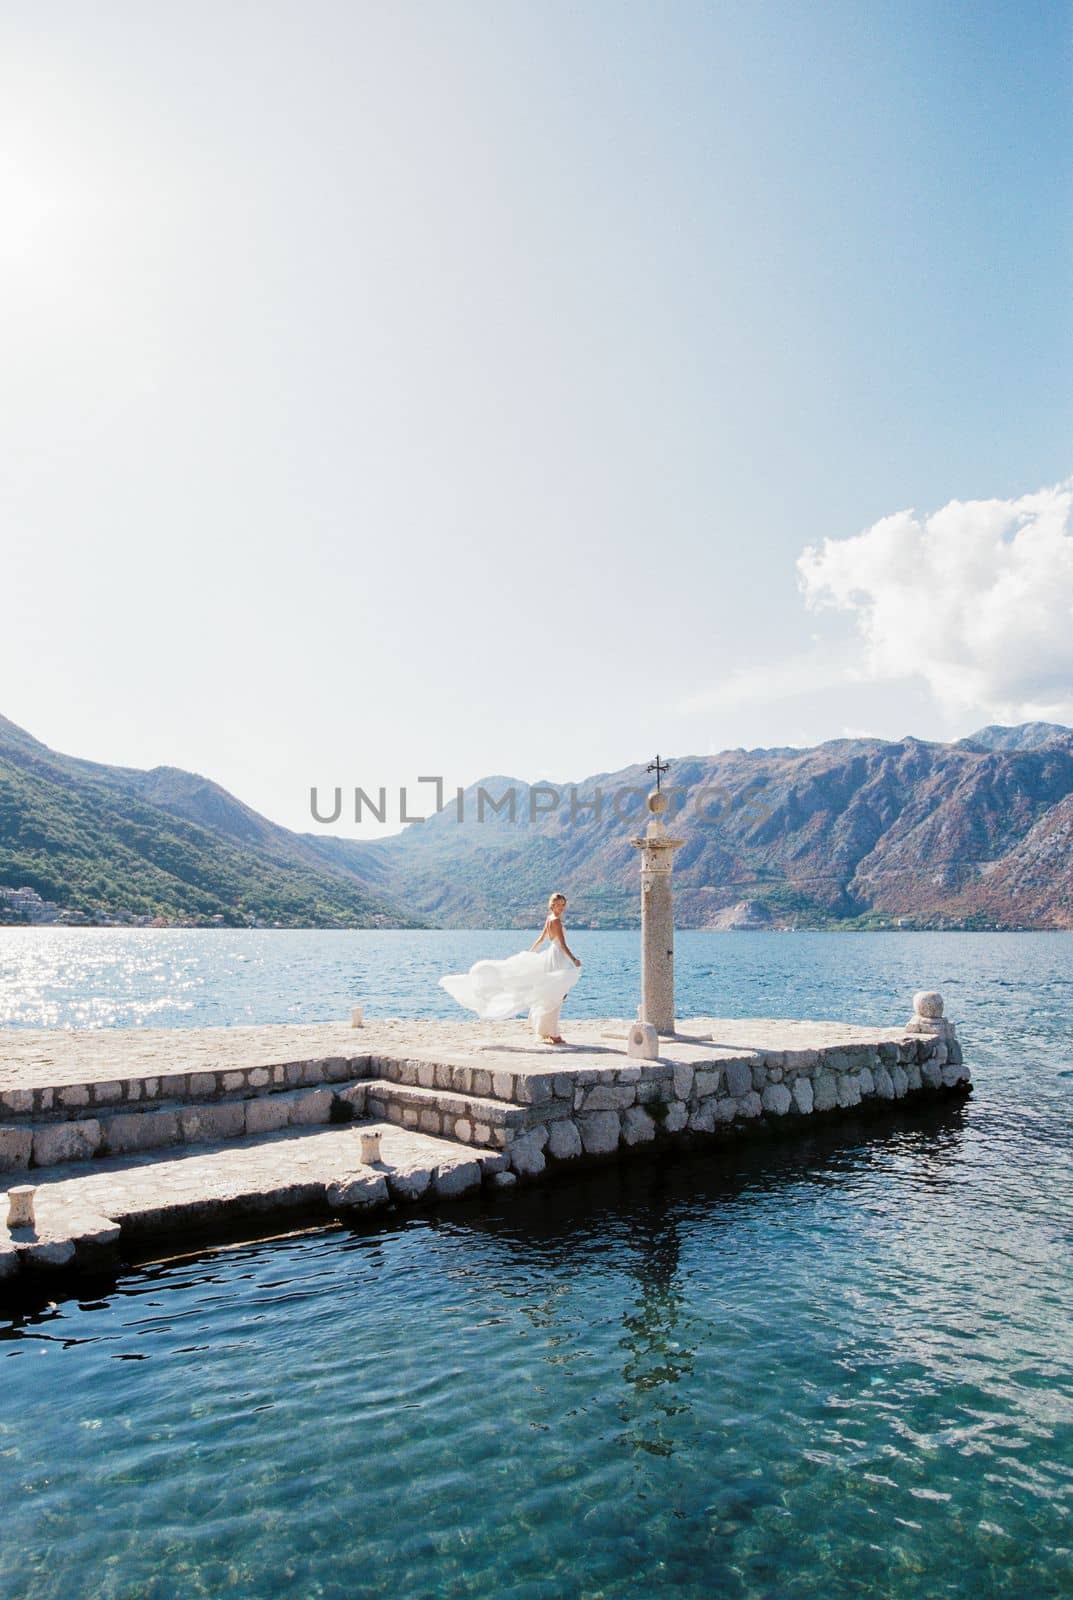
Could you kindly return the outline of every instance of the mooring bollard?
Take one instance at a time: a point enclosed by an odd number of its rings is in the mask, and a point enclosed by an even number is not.
[[[352,1008],[351,1015],[351,1026],[355,1028],[359,1028],[363,1026],[363,1005],[357,1005]]]
[[[381,1158],[381,1142],[382,1134],[378,1131],[361,1133],[361,1160],[363,1164],[370,1165],[378,1163]]]
[[[35,1224],[35,1201],[36,1187],[27,1185],[14,1187],[8,1191],[8,1229],[23,1227],[33,1228]]]
[[[630,1027],[627,1038],[627,1053],[629,1057],[652,1060],[658,1059],[658,1036],[656,1028],[652,1024],[637,1020]]]

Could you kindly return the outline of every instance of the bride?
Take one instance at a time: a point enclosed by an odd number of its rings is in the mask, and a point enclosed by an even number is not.
[[[548,912],[542,931],[530,949],[502,960],[478,960],[467,973],[442,976],[439,983],[459,1004],[476,1012],[482,1020],[500,1020],[527,1011],[534,1035],[546,1043],[561,1044],[565,1042],[559,1032],[560,1010],[564,997],[577,981],[582,963],[567,947],[562,919],[567,903],[565,896],[558,892],[549,897]],[[540,954],[540,948],[546,939],[549,948]]]

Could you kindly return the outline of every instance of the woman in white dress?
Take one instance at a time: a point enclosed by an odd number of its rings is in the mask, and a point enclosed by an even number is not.
[[[440,984],[461,1005],[476,1012],[483,1020],[499,1020],[527,1012],[535,1036],[546,1043],[563,1044],[559,1029],[561,1004],[580,975],[581,962],[566,944],[562,918],[567,904],[566,897],[558,892],[549,897],[548,912],[543,929],[531,948],[503,960],[486,960],[475,963],[466,974],[453,974],[440,978]],[[540,951],[546,939],[548,950]]]

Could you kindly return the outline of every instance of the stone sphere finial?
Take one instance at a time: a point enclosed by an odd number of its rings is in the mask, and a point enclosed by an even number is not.
[[[653,815],[660,815],[666,811],[668,802],[665,794],[658,790],[653,790],[648,794],[646,802],[647,808]]]
[[[919,1017],[936,1020],[942,1018],[944,1013],[944,1000],[940,993],[932,991],[921,991],[914,994],[913,1004],[915,1014]]]

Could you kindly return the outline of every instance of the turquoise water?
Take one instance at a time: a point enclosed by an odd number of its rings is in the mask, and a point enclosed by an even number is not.
[[[44,1306],[0,1327],[0,1595],[36,1600],[102,1597],[621,1596],[1055,1596],[1073,1593],[1073,943],[1061,935],[695,935],[679,941],[682,1010],[899,1019],[919,984],[942,986],[960,1023],[977,1090],[963,1109],[910,1114],[864,1135],[834,1131],[656,1166],[637,1165],[359,1232],[325,1230],[130,1271],[82,1300]],[[384,1011],[416,1011],[419,979],[518,936],[252,934],[243,986],[231,934],[178,934],[166,960],[146,935],[77,934],[75,940],[116,939],[114,981],[99,953],[72,950],[120,1022],[153,1004],[152,1020],[240,1020],[237,1004],[265,1017],[336,1015],[354,991]],[[574,1010],[629,1010],[633,936],[577,934],[587,967]],[[20,1021],[65,1020],[61,959],[51,950],[52,971],[21,1001]]]

